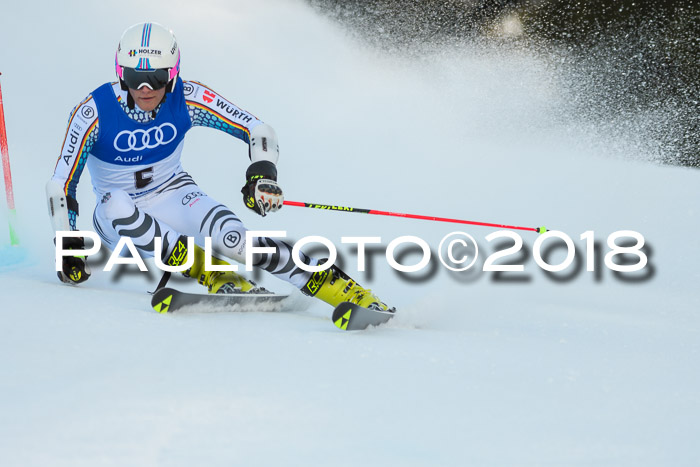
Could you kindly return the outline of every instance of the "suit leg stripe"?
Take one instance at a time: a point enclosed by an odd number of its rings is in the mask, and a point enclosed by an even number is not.
[[[142,236],[146,234],[150,229],[153,224],[154,220],[151,216],[146,214],[142,223],[136,227],[132,229],[128,230],[124,229],[116,231],[122,236],[125,236],[133,238],[137,238]]]
[[[287,253],[282,247],[285,244],[279,244],[275,245],[276,242],[273,242],[272,239],[268,239],[268,246],[276,247],[276,252],[270,256],[268,268],[274,273],[277,273],[277,270],[284,254]]]
[[[93,224],[98,234],[105,243],[111,244],[111,243],[105,234],[102,228],[99,224],[96,214],[93,211]]]
[[[175,177],[171,180],[162,188],[158,190],[159,194],[179,189],[179,188],[190,185],[196,185],[192,177],[185,173]]]
[[[161,230],[159,225],[157,221],[154,222],[155,227],[155,231],[154,235],[150,236],[151,240],[148,244],[144,245],[134,245],[139,249],[145,252],[155,253],[155,237],[161,237]],[[163,256],[160,257],[163,258]]]
[[[225,223],[229,221],[239,221],[230,211],[222,211],[214,216],[209,227],[209,236],[212,236],[214,230],[217,222],[222,219],[225,220],[221,223],[220,230],[222,230]]]
[[[162,193],[168,192],[170,191],[174,191],[181,188],[185,186],[191,185],[195,185],[195,183],[183,183],[181,184],[169,187],[166,188],[159,192]]]
[[[165,260],[170,251],[170,243],[168,239],[168,235],[162,237],[162,248],[161,257],[164,261]],[[155,237],[161,236],[161,231],[160,226],[156,221],[156,232]]]
[[[309,266],[311,265],[311,258],[303,253],[301,251],[300,253],[301,261],[305,264]],[[298,274],[309,274],[309,272],[297,267],[296,266],[294,270],[290,275],[290,277],[293,277]],[[290,260],[290,263],[295,266],[294,262]],[[291,257],[291,252],[290,255]]]
[[[200,226],[200,232],[203,232],[205,224],[206,224],[210,216],[216,211],[220,209],[225,209],[225,206],[221,205],[218,205],[214,207],[206,214]]]
[[[229,222],[240,222],[240,219],[235,216],[227,218],[221,223],[220,228],[222,231],[223,229],[225,224]]]
[[[310,273],[296,266],[292,258],[292,247],[288,244],[284,242],[279,242],[270,238],[257,238],[257,246],[266,247],[275,247],[277,251],[273,254],[258,254],[254,256],[254,266],[265,270],[275,275],[291,278],[300,274],[307,280]],[[309,265],[311,264],[311,258],[301,252],[300,256],[303,263]]]
[[[167,192],[176,190],[181,188],[185,186],[194,185],[196,185],[193,180],[183,180],[181,181],[177,181],[167,186],[158,192],[161,194]]]
[[[112,222],[112,227],[116,230],[117,227],[121,225],[129,225],[133,224],[138,220],[139,214],[139,210],[135,208],[133,214],[129,217],[125,218],[117,219]]]
[[[289,259],[286,265],[283,269],[279,271],[279,274],[287,274],[291,273],[290,276],[291,277],[297,274],[305,272],[303,270],[297,267],[292,258],[292,253],[290,248],[289,251]],[[300,258],[303,263],[310,266],[310,258],[306,255],[300,251]],[[285,244],[288,248],[290,247]]]
[[[279,250],[272,254],[263,253],[253,256],[253,265],[263,269],[274,274],[278,263],[279,263],[280,254]],[[256,243],[257,243],[259,247],[275,247],[276,245],[268,238],[258,238]]]

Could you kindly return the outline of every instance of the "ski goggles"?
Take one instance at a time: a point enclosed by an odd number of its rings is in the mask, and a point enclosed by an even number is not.
[[[172,69],[139,70],[132,68],[122,67],[122,73],[121,77],[127,86],[128,88],[137,90],[144,86],[146,86],[153,90],[159,90],[166,86],[171,79]]]

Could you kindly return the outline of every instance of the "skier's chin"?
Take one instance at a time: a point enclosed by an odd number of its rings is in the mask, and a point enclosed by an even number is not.
[[[165,93],[165,89],[157,90],[155,91],[146,89],[136,90],[130,89],[129,91],[137,106],[142,110],[148,112],[155,109],[163,98]]]
[[[136,102],[139,107],[140,108],[144,111],[151,111],[155,109],[157,105],[158,101],[155,96],[152,97],[136,99]]]

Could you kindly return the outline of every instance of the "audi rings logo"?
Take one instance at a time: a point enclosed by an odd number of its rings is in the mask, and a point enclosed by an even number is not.
[[[185,195],[182,200],[182,206],[186,205],[192,201],[202,196],[205,196],[205,194],[197,191],[198,192],[192,192]]]
[[[125,130],[118,133],[114,141],[114,148],[119,152],[139,151],[156,148],[161,145],[166,145],[174,141],[177,135],[177,130],[173,124],[167,122],[162,125],[145,130],[139,129],[132,131]]]

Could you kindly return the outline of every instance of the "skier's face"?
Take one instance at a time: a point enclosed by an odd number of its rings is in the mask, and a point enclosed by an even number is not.
[[[167,89],[163,88],[154,91],[147,86],[142,86],[141,89],[129,89],[129,92],[140,109],[147,111],[151,111],[155,109],[162,100]]]

